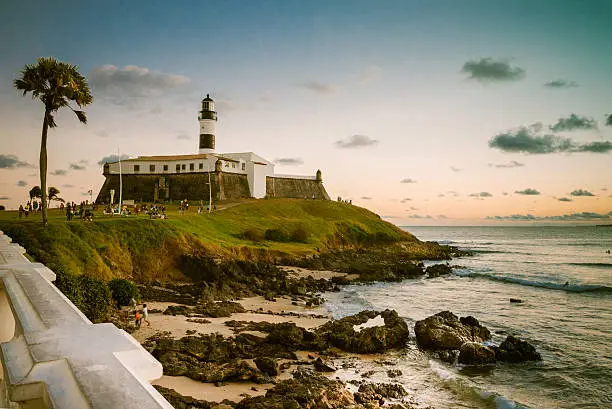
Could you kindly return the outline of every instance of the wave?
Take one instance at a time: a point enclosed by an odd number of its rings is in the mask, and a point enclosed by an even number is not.
[[[553,282],[541,281],[536,281],[507,276],[501,276],[497,275],[480,273],[471,271],[454,270],[453,273],[458,276],[462,277],[481,278],[501,282],[527,286],[578,293],[595,293],[612,294],[612,287],[594,284],[562,284]]]
[[[583,263],[577,262],[574,262],[570,263],[565,263],[569,265],[580,266],[592,267],[599,268],[612,268],[612,263],[600,263],[594,262],[596,263],[589,262]]]

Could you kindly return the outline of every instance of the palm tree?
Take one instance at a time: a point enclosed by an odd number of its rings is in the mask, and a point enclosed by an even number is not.
[[[40,171],[42,212],[43,226],[47,226],[47,193],[46,184],[47,162],[47,138],[48,128],[55,128],[57,125],[54,119],[54,115],[60,108],[68,107],[75,113],[80,122],[86,123],[87,119],[84,111],[74,109],[68,104],[73,100],[79,108],[90,104],[93,99],[87,83],[85,77],[80,74],[77,66],[61,62],[51,57],[47,58],[40,57],[35,65],[26,65],[22,71],[20,78],[14,80],[14,85],[18,91],[22,91],[24,96],[29,92],[32,92],[32,99],[36,98],[43,102],[45,109],[43,120],[40,156]]]
[[[51,200],[60,201],[64,202],[64,199],[63,199],[58,196],[60,192],[56,187],[52,186],[48,188],[48,196],[47,194],[48,200],[48,207],[50,207]]]
[[[40,187],[38,186],[34,186],[29,192],[30,199],[32,200],[36,198],[40,198],[42,197],[42,193]]]

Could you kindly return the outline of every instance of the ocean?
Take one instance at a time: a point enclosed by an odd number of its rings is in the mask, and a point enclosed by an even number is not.
[[[410,227],[404,228],[422,240],[452,245],[473,252],[473,256],[454,259],[451,264],[457,266],[452,275],[433,279],[421,278],[401,282],[345,286],[340,293],[327,293],[325,307],[336,319],[366,309],[394,309],[408,322],[411,332],[411,340],[406,350],[392,356],[393,364],[403,372],[396,380],[401,382],[416,402],[438,408],[612,408],[612,255],[606,252],[612,249],[612,228],[593,226],[564,227],[509,226],[505,227]],[[464,367],[441,362],[420,351],[414,341],[414,322],[443,310],[449,310],[459,316],[472,315],[491,330],[494,344],[500,343],[507,335],[512,334],[529,341],[543,356],[543,362],[516,364],[501,364],[485,367]],[[355,377],[355,369],[339,370],[338,376],[346,381]],[[373,377],[374,381],[390,381],[380,370]],[[522,304],[509,303],[510,298],[522,299]]]

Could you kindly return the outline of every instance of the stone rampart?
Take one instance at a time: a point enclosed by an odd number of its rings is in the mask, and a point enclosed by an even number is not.
[[[42,264],[30,262],[24,255],[24,249],[0,231],[0,360],[2,367],[0,374],[0,408],[91,409],[125,408],[144,409],[172,409],[172,406],[148,383],[162,376],[162,365],[128,334],[109,323],[93,324],[51,283],[55,278],[55,274]]]
[[[322,183],[322,181],[314,179],[292,178],[287,176],[277,177],[272,177],[268,176],[266,180],[266,192],[268,197],[285,198],[294,198],[328,200],[330,199]]]

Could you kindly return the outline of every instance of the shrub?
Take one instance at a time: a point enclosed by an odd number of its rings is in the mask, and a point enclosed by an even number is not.
[[[93,322],[100,322],[106,319],[112,298],[110,290],[104,281],[84,275],[79,276],[67,273],[56,273],[57,277],[54,283],[59,290],[82,312]]]
[[[136,285],[127,279],[115,278],[108,282],[108,286],[112,294],[112,298],[116,301],[119,306],[124,306],[129,305],[132,298],[136,299],[136,300],[140,298],[140,294],[138,289]]]
[[[84,314],[93,322],[100,322],[106,319],[112,299],[110,290],[104,281],[91,277],[82,274],[79,278],[80,286],[83,293],[83,305],[79,307]]]
[[[285,231],[278,229],[267,229],[265,232],[265,239],[271,241],[282,242],[286,242],[290,241],[290,237],[289,236]]]
[[[292,240],[296,242],[306,243],[308,241],[309,235],[308,231],[302,226],[300,226],[294,230],[291,236]]]
[[[258,242],[264,240],[264,235],[262,231],[255,229],[249,229],[245,231],[244,231],[241,236],[244,239],[249,240],[254,242]]]

